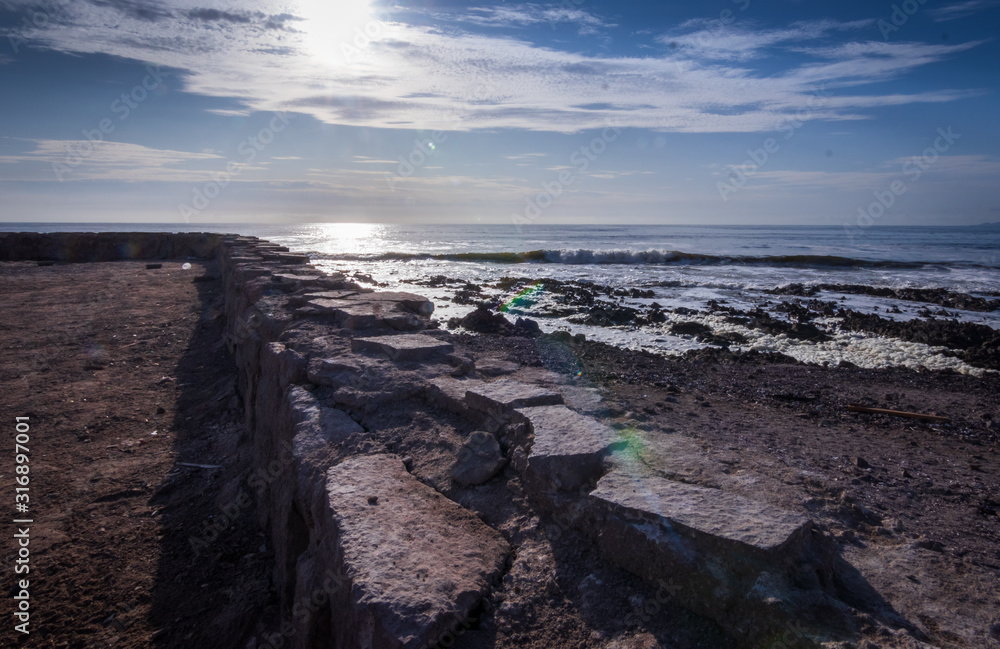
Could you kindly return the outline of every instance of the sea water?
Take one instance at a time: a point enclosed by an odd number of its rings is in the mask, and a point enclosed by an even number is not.
[[[214,231],[254,235],[308,254],[318,268],[368,276],[382,288],[415,291],[436,301],[436,317],[444,321],[465,314],[474,307],[451,302],[456,285],[431,287],[421,284],[435,275],[486,286],[504,277],[591,282],[605,287],[650,290],[654,297],[623,299],[624,305],[639,306],[657,302],[667,311],[667,321],[656,325],[603,327],[574,324],[562,318],[544,317],[548,297],[540,291],[508,310],[509,315],[535,318],[544,331],[564,330],[625,347],[675,354],[704,344],[669,332],[671,323],[681,321],[703,321],[718,332],[735,331],[747,337],[745,348],[786,353],[805,362],[832,363],[847,361],[866,367],[898,365],[979,373],[942,349],[854,332],[841,332],[820,343],[775,336],[736,325],[705,309],[710,299],[741,310],[771,305],[782,299],[764,291],[788,284],[856,284],[895,288],[938,288],[996,299],[1000,291],[1000,229],[996,227],[877,227],[847,231],[839,227],[778,226],[524,225],[438,225],[313,223],[275,226],[216,224],[211,225],[103,224],[4,224],[4,231]],[[861,295],[822,292],[815,298],[836,301],[840,306],[899,320],[918,317],[928,304]],[[1000,328],[1000,312],[986,313],[948,309],[948,317]],[[503,303],[512,298],[484,287],[486,295]],[[668,311],[680,307],[701,312],[679,316]],[[835,332],[837,322],[819,322]]]

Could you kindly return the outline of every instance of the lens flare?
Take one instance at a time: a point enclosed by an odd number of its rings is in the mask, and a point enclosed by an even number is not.
[[[512,309],[527,308],[534,304],[539,298],[544,289],[541,281],[537,281],[522,289],[514,296],[500,305],[499,310],[505,313]]]

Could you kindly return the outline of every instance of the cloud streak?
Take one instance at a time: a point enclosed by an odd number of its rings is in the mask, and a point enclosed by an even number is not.
[[[223,160],[222,156],[209,153],[197,153],[151,148],[135,144],[106,141],[29,139],[24,141],[34,145],[32,149],[16,154],[0,155],[0,174],[4,171],[4,165],[15,165],[16,174],[0,178],[2,180],[49,181],[56,179],[67,180],[152,181],[193,181],[204,180],[209,172],[190,168],[189,164]]]
[[[968,1],[956,3],[942,7],[929,10],[928,14],[938,22],[944,22],[966,17],[987,9],[1000,7],[1000,3],[996,0],[968,0]]]

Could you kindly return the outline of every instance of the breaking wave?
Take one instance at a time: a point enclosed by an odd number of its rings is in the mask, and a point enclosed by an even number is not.
[[[515,264],[617,265],[739,265],[782,266],[812,268],[880,268],[913,269],[931,266],[946,266],[950,264],[935,264],[886,260],[874,260],[828,255],[781,255],[767,256],[717,255],[655,250],[638,251],[628,250],[612,250],[565,249],[561,250],[537,250],[525,252],[414,253],[394,252],[375,254],[350,254],[332,255],[310,252],[310,257],[315,260],[321,259],[351,261],[408,261],[431,260],[478,263]]]

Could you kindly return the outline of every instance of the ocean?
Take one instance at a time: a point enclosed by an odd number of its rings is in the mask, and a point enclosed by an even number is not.
[[[897,322],[925,318],[974,323],[1000,330],[1000,310],[956,308],[954,303],[916,299],[911,295],[857,288],[940,289],[939,294],[963,294],[995,301],[1000,295],[1000,227],[877,227],[848,231],[840,227],[727,226],[435,225],[313,223],[281,226],[116,224],[3,224],[3,231],[214,231],[253,235],[310,255],[315,265],[324,270],[344,272],[373,287],[419,292],[435,301],[435,316],[443,322],[466,315],[478,300],[498,303],[509,318],[531,318],[546,332],[564,330],[620,346],[674,355],[711,344],[702,336],[678,332],[677,324],[693,322],[736,340],[731,349],[781,352],[808,363],[853,363],[864,367],[903,366],[982,373],[946,347],[861,331],[842,331],[837,316],[816,306],[819,302]],[[808,319],[826,333],[820,340],[782,333],[779,328],[750,326],[739,314],[766,312],[768,318],[792,322],[797,312],[787,304],[808,306],[816,312]],[[662,312],[662,318],[586,317],[596,308]],[[598,303],[569,299],[561,284],[594,289]],[[774,289],[799,283],[804,289],[776,296]]]

